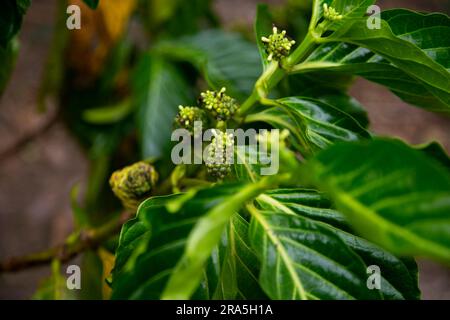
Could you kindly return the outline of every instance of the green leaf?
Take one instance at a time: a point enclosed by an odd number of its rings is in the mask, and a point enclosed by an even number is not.
[[[116,255],[116,264],[113,271],[112,294],[112,299],[159,299],[169,279],[174,272],[178,262],[184,255],[186,246],[191,236],[193,228],[206,219],[205,213],[221,209],[227,203],[236,205],[234,197],[240,192],[243,184],[232,184],[230,185],[221,185],[206,189],[197,191],[194,196],[185,199],[177,212],[171,213],[167,208],[173,208],[172,203],[181,199],[183,195],[175,195],[151,198],[143,202],[138,210],[137,218],[128,222],[123,226]],[[227,250],[233,250],[237,255],[232,259],[242,258],[239,262],[231,260],[230,256],[218,255],[218,253],[224,254],[224,247],[215,250],[210,262],[204,261],[200,267],[200,278],[194,281],[189,277],[175,290],[181,292],[186,290],[185,283],[190,283],[195,291],[194,298],[210,298],[214,295],[220,295],[220,290],[227,275],[223,273],[226,269],[223,265],[234,266],[236,273],[232,276],[238,279],[252,276],[246,271],[240,269],[243,265],[250,266],[252,271],[257,266],[250,251],[246,250],[244,241],[246,241],[242,232],[245,228],[245,222],[237,217],[232,219],[227,217],[224,225],[229,225],[228,234],[222,234],[224,227],[220,230],[219,238],[213,247],[219,244],[219,240],[225,241],[231,245]],[[238,298],[241,293],[251,296],[244,287],[235,292]],[[232,292],[228,289],[224,293],[228,295]],[[207,257],[208,260],[212,251],[212,248]],[[218,234],[213,231],[211,235]],[[257,294],[257,290],[252,293]]]
[[[266,122],[276,128],[283,129],[287,129],[290,133],[290,139],[294,148],[304,154],[305,156],[339,141],[352,141],[370,138],[370,135],[355,118],[339,109],[347,110],[357,117],[364,124],[364,112],[359,109],[360,105],[354,100],[343,94],[338,93],[334,96],[322,96],[322,101],[308,97],[288,97],[276,100],[275,107],[271,107],[257,113],[246,116],[246,122]],[[239,166],[237,170],[245,169],[245,167]]]
[[[158,53],[176,60],[189,62],[199,70],[208,83],[210,87],[216,90],[226,86],[228,93],[238,99],[244,99],[252,92],[254,84],[261,72],[261,67],[258,61],[258,54],[255,45],[250,43],[243,39],[240,35],[232,33],[227,33],[217,30],[207,30],[192,36],[186,36],[174,41],[165,41],[155,46],[154,51]]]
[[[354,98],[346,94],[338,92],[330,92],[317,97],[319,100],[335,107],[349,115],[355,119],[362,128],[368,129],[369,121],[367,112],[362,104]]]
[[[173,194],[172,196],[158,197],[151,198],[142,203],[138,211],[138,218],[128,222],[123,226],[116,255],[116,263],[112,275],[112,299],[159,299],[168,277],[183,251],[185,239],[200,212],[185,209],[175,214],[170,214],[165,207],[167,203],[179,197]]]
[[[404,83],[398,81],[391,86],[405,87],[405,82],[412,78],[411,85],[420,87],[424,87],[414,95],[421,96],[425,88],[425,98],[429,100],[432,94],[438,101],[428,108],[429,110],[449,113],[450,97],[450,74],[448,70],[450,62],[449,55],[450,46],[447,37],[441,37],[450,31],[450,20],[448,16],[441,14],[422,14],[404,10],[391,10],[382,14],[381,29],[368,30],[365,19],[355,19],[351,24],[327,37],[323,41],[341,41],[363,47],[384,58],[392,64],[394,69],[388,64],[380,65],[380,60],[378,56],[370,56],[370,62],[376,62],[375,67],[363,67],[363,72],[375,72],[382,77],[379,67],[384,67],[383,72],[399,69],[407,75],[399,77]],[[363,57],[369,53],[361,49],[356,49],[357,53],[347,52],[343,59],[359,59],[360,63],[368,60]],[[410,102],[414,102],[411,97],[414,93],[413,89],[408,89],[406,93],[400,92],[400,97]],[[340,64],[332,61],[327,67],[340,67]],[[419,97],[418,105],[425,106],[424,100]],[[387,75],[388,79],[395,79],[394,75]],[[322,60],[321,65],[327,68],[326,64]],[[333,51],[340,50],[337,45]],[[341,50],[344,45],[340,44]]]
[[[85,110],[82,116],[84,120],[90,123],[95,124],[109,124],[118,122],[122,120],[129,115],[132,111],[133,106],[131,100],[125,100],[113,105]]]
[[[404,9],[393,9],[384,11],[381,16],[389,25],[394,35],[404,40],[414,44],[425,52],[428,57],[448,70],[450,69],[450,60],[449,56],[450,50],[450,39],[444,35],[450,33],[450,19],[447,15],[440,13],[420,13]]]
[[[85,3],[92,9],[96,9],[98,7],[99,1],[100,0],[84,0]]]
[[[212,262],[217,260],[215,274],[218,274],[217,284],[213,283],[209,287],[216,288],[213,293],[212,299],[226,300],[233,299],[265,299],[266,297],[259,285],[258,277],[259,271],[259,262],[255,253],[251,247],[248,237],[248,231],[249,223],[239,214],[235,214],[230,220],[225,232],[223,234],[219,245],[217,249],[213,251]],[[209,281],[211,284],[211,277]]]
[[[323,222],[344,230],[349,230],[349,226],[345,219],[344,215],[332,208],[331,202],[325,195],[314,190],[306,189],[281,189],[271,190],[258,197],[258,201],[264,209],[284,212],[288,214],[297,214],[310,219]]]
[[[337,73],[329,73],[300,74],[292,75],[288,78],[289,91],[283,96],[302,96],[314,98],[333,106],[351,116],[364,128],[367,128],[369,123],[367,112],[362,104],[354,98],[345,93],[352,82],[353,77]]]
[[[341,16],[342,14],[342,19],[331,22],[328,27],[329,30],[334,30],[338,29],[343,26],[347,23],[357,18],[361,18],[366,12],[368,7],[375,3],[375,0],[315,0],[313,6],[313,16],[311,24],[312,23],[314,27],[320,19],[320,17],[323,17],[323,5],[326,4],[330,7],[333,7]]]
[[[327,103],[315,99],[303,97],[288,97],[277,100],[281,105],[286,107],[292,117],[301,125],[300,130],[303,130],[308,144],[314,149],[322,149],[338,141],[354,141],[370,137],[369,133],[353,118],[349,115],[335,107]],[[332,101],[338,103],[340,101]]]
[[[236,162],[232,165],[234,166],[236,178],[240,181],[255,182],[260,178],[261,170],[262,166],[259,160],[261,157],[256,145],[248,145],[235,148],[235,156]]]
[[[420,295],[417,278],[417,266],[413,259],[400,259],[366,240],[354,235],[346,222],[343,214],[332,208],[331,203],[323,194],[313,190],[305,189],[276,189],[268,192],[258,197],[258,203],[266,210],[272,210],[289,214],[295,214],[316,221],[342,239],[350,249],[351,249],[362,259],[367,266],[372,265],[376,265],[380,268],[381,274],[381,285],[380,292],[384,299],[418,299]]]
[[[117,280],[116,279],[125,267],[127,263],[133,256],[133,254],[139,254],[138,249],[141,245],[147,241],[150,234],[150,230],[145,224],[145,223],[138,218],[133,218],[125,223],[122,228],[119,239],[119,244],[116,251],[115,264],[112,273],[113,280]],[[155,201],[153,200],[147,200],[146,202]],[[130,263],[131,266],[134,263]]]
[[[450,169],[450,158],[449,156],[440,144],[436,142],[432,142],[430,143],[416,146],[416,148],[420,150],[426,154],[430,157],[433,158],[439,162],[443,165],[448,169]]]
[[[185,251],[182,257],[175,268],[161,298],[166,299],[189,299],[194,292],[201,280],[203,270],[206,263],[215,247],[218,243],[225,228],[231,218],[245,203],[253,198],[266,189],[270,187],[270,179],[263,179],[255,183],[243,185],[237,193],[210,209],[195,225],[187,240]]]
[[[144,55],[136,68],[136,72],[134,76],[134,102],[138,110],[138,121],[142,152],[144,157],[160,157],[168,151],[170,146],[174,118],[180,104],[184,105],[189,104],[193,100],[191,91],[188,85],[178,70],[162,59],[155,56],[148,55]]]
[[[290,214],[273,211],[261,211],[255,208],[251,210],[252,216],[250,228],[250,237],[253,248],[259,255],[262,266],[260,277],[261,285],[270,298],[287,300],[306,299],[376,299],[380,297],[379,292],[368,289],[365,282],[367,277],[365,264],[340,238],[319,223],[295,214]]]
[[[94,251],[89,250],[84,253],[81,259],[81,264],[80,269],[82,270],[81,285],[81,289],[79,293],[79,298],[82,300],[102,300],[103,296],[102,291],[105,279],[103,277],[103,264],[98,254]]]
[[[257,9],[256,17],[254,27],[256,37],[256,41],[264,71],[269,64],[268,55],[265,49],[264,43],[262,42],[261,38],[265,36],[266,37],[272,33],[271,27],[273,19],[272,18],[267,5],[265,4],[258,4]]]
[[[22,24],[23,16],[26,12],[31,3],[31,0],[4,0],[1,5],[0,16],[0,47],[6,48],[11,39],[17,34]]]
[[[327,191],[339,210],[346,215],[347,219],[356,230],[368,239],[399,255],[416,255],[425,256],[450,263],[450,174],[445,168],[419,151],[411,148],[399,141],[384,139],[377,140],[354,143],[344,143],[333,146],[320,153],[302,169],[302,176],[323,190]]]
[[[423,84],[416,79],[410,76],[381,57],[364,48],[346,43],[331,43],[324,44],[317,48],[306,61],[302,68],[299,72],[313,72],[312,77],[318,71],[331,77],[337,73],[358,75],[368,80],[382,85],[386,87],[392,92],[403,100],[413,105],[419,106],[431,111],[436,111],[445,110],[446,105],[432,94]]]

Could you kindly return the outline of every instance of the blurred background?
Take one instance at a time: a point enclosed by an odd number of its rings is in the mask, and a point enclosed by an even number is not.
[[[73,226],[71,199],[86,198],[99,196],[89,194],[89,189],[100,189],[101,178],[96,179],[95,175],[101,175],[111,169],[110,162],[120,163],[118,159],[104,158],[93,150],[91,145],[103,145],[102,135],[87,143],[86,138],[78,133],[85,129],[71,127],[61,113],[61,108],[71,108],[74,93],[71,87],[82,88],[90,86],[93,78],[99,73],[98,67],[108,62],[112,53],[117,54],[116,34],[121,34],[124,25],[128,25],[127,37],[132,38],[135,45],[145,48],[154,36],[123,14],[104,16],[106,30],[96,30],[101,44],[91,51],[92,40],[82,33],[70,36],[69,45],[61,34],[61,28],[65,28],[65,20],[60,23],[61,2],[56,0],[34,0],[24,19],[22,29],[19,35],[20,47],[15,68],[0,101],[0,260],[41,250],[62,242],[72,230]],[[371,122],[370,129],[377,134],[396,136],[415,144],[436,140],[450,152],[450,119],[436,115],[408,105],[379,85],[358,78],[349,92],[367,108]],[[308,8],[308,0],[293,1],[215,0],[212,4],[212,12],[206,25],[224,24],[227,30],[240,30],[252,40],[252,27],[257,3],[266,2],[281,13],[287,2],[298,2],[302,8]],[[40,267],[12,274],[0,275],[0,299],[28,299],[33,295],[41,279],[50,274],[50,267]],[[419,259],[420,285],[425,299],[450,299],[450,269]],[[376,2],[383,10],[392,7],[402,7],[426,11],[440,11],[449,14],[449,0],[386,0]],[[114,96],[119,99],[126,96],[128,88],[121,82],[126,82],[127,74],[114,74]],[[87,23],[91,28],[99,17],[92,13],[82,17],[82,30]],[[133,153],[133,143],[121,144],[117,148],[124,148],[123,153]],[[59,63],[65,65],[64,80],[60,80],[61,72],[52,73]],[[64,44],[71,48],[64,56],[55,54]],[[122,12],[132,11],[126,4],[133,1],[123,1],[120,8]],[[76,185],[80,186],[81,194],[77,196],[73,190]],[[157,10],[164,10],[164,1],[152,1],[160,4]],[[149,28],[165,28],[165,24],[156,24]],[[48,94],[57,89],[60,95]],[[279,17],[286,19],[291,18],[280,13]],[[86,205],[96,208],[95,202]],[[158,11],[159,17],[164,16],[163,11]],[[134,139],[126,134],[124,139]],[[111,1],[119,6],[120,1]]]

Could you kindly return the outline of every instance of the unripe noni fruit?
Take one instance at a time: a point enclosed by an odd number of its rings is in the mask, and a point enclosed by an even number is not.
[[[207,118],[204,110],[197,107],[189,106],[183,106],[179,105],[179,111],[175,118],[175,123],[178,128],[183,128],[188,130],[192,134],[194,134],[194,123],[200,121],[202,124],[202,126],[207,126]]]
[[[158,178],[158,174],[152,165],[142,161],[141,161],[114,172],[111,176],[109,182],[113,192],[120,199],[124,206],[126,208],[130,210],[135,211],[141,201],[148,197],[150,193],[157,183]]]
[[[217,130],[212,130],[215,136],[208,147],[207,154],[205,161],[208,173],[213,177],[220,180],[224,179],[231,171],[231,165],[233,160],[234,150],[234,146],[233,135]]]
[[[231,97],[225,94],[226,89],[223,88],[219,91],[208,91],[201,93],[200,97],[200,101],[203,108],[207,110],[216,120],[221,121],[226,121],[230,119],[235,113],[239,107],[237,101]]]

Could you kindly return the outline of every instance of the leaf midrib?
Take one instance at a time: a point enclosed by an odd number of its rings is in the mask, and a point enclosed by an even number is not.
[[[294,262],[290,260],[290,259],[287,253],[284,249],[283,245],[274,235],[270,227],[270,226],[264,218],[257,210],[253,210],[252,215],[261,225],[265,229],[266,233],[266,237],[268,237],[275,246],[279,254],[283,260],[289,273],[295,284],[295,286],[299,292],[300,298],[303,300],[307,300],[305,290],[299,278],[294,266]]]

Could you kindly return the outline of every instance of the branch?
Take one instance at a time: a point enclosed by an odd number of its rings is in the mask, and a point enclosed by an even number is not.
[[[56,258],[63,263],[68,261],[88,249],[95,249],[103,242],[119,231],[123,223],[132,217],[132,214],[125,212],[116,219],[109,222],[97,228],[84,230],[81,230],[78,234],[77,238],[73,241],[69,240],[71,238],[70,235],[64,243],[44,251],[20,257],[14,257],[0,263],[0,273],[15,272],[49,263]]]

